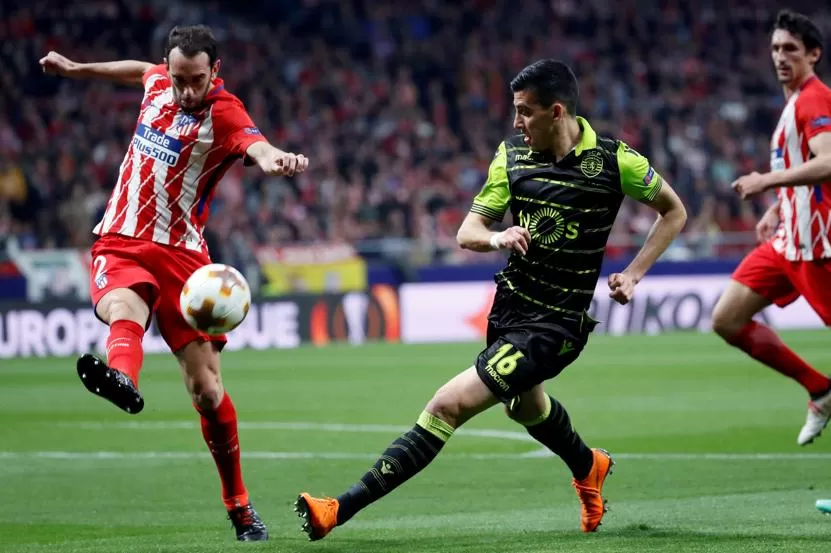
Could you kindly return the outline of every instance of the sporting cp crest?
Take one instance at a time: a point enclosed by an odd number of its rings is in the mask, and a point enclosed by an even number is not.
[[[603,160],[601,154],[596,151],[590,151],[585,154],[581,162],[580,167],[583,174],[588,178],[593,178],[599,175],[603,169]]]

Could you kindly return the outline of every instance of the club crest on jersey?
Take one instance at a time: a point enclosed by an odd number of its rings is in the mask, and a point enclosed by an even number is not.
[[[603,170],[603,160],[601,154],[598,152],[593,150],[588,152],[584,155],[580,165],[580,168],[583,174],[588,178],[593,178],[598,176]]]
[[[163,163],[172,166],[177,164],[180,156],[182,145],[181,141],[166,134],[160,131],[143,124],[139,124],[132,142],[132,146],[139,152]]]
[[[194,115],[187,113],[181,113],[174,124],[174,128],[180,135],[187,135],[193,132],[200,122]]]

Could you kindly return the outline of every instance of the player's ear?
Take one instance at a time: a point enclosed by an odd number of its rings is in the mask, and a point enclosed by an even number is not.
[[[557,121],[563,119],[566,115],[565,107],[561,103],[557,102],[553,102],[550,108],[550,111],[553,121]]]
[[[217,59],[214,63],[214,64],[212,68],[212,72],[211,76],[212,78],[216,78],[220,69],[221,65],[221,59]]]
[[[818,63],[821,58],[822,54],[822,49],[818,47],[807,52],[807,57],[809,62],[814,66]]]

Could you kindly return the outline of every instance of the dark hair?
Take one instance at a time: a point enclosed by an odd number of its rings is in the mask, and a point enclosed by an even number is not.
[[[213,66],[217,59],[217,44],[214,35],[210,28],[204,25],[196,25],[192,26],[176,26],[169,33],[165,52],[168,59],[171,51],[177,47],[185,57],[192,58],[203,52],[208,55],[210,65]]]
[[[518,73],[510,83],[511,91],[515,92],[532,89],[539,104],[546,108],[551,106],[554,102],[562,102],[570,114],[576,115],[577,104],[579,96],[579,90],[577,80],[571,68],[564,63],[553,59],[545,59],[534,62]]]
[[[824,39],[822,31],[808,16],[788,10],[781,10],[777,15],[773,30],[783,30],[787,31],[802,41],[807,51],[811,51],[817,48],[821,50],[820,58],[824,49]]]

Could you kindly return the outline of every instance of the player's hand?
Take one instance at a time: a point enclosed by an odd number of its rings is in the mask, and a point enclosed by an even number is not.
[[[732,188],[739,194],[742,199],[746,199],[765,191],[768,187],[764,180],[764,176],[757,172],[754,172],[740,177],[731,184]]]
[[[779,226],[780,220],[778,210],[774,209],[769,209],[764,214],[756,226],[756,235],[759,243],[764,243],[771,239]]]
[[[77,63],[54,51],[50,51],[48,54],[39,60],[39,65],[40,64],[44,73],[63,76],[67,76],[71,74],[73,70],[77,67]]]
[[[492,247],[496,249],[509,249],[517,252],[524,256],[527,252],[531,242],[531,237],[529,232],[526,228],[519,226],[513,226],[506,230],[492,235],[490,242]]]
[[[614,273],[609,276],[608,281],[608,285],[611,291],[609,297],[622,305],[626,305],[633,297],[636,283],[633,277],[625,273]]]
[[[275,149],[271,155],[257,161],[264,173],[271,176],[293,176],[302,172],[308,167],[309,160],[302,154],[295,154]]]

